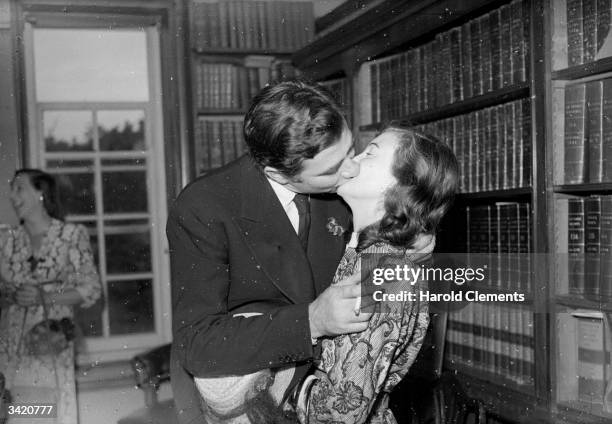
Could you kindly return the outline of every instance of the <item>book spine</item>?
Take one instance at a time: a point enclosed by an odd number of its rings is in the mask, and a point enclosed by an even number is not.
[[[509,255],[510,251],[509,236],[510,224],[509,226],[510,212],[509,208],[512,204],[500,204],[498,207],[499,231],[500,260],[499,275],[500,285],[502,289],[509,289],[509,281],[508,277],[509,269]]]
[[[472,75],[473,69],[472,63],[470,22],[461,26],[461,44],[462,48],[461,52],[462,62],[462,76],[463,98],[468,99],[473,96],[472,83]]]
[[[508,206],[508,239],[509,247],[508,249],[509,253],[508,284],[508,288],[514,290],[518,289],[519,283],[519,258],[518,256],[520,247],[519,246],[520,233],[519,216],[520,215],[518,202]]]
[[[451,59],[450,57],[451,89],[451,102],[455,102],[463,100],[463,95],[462,72],[463,74],[462,65],[462,54],[461,47],[462,49],[461,29],[457,27],[450,30],[449,38],[450,44],[450,51]]]
[[[565,184],[576,184],[586,182],[585,176],[587,167],[585,161],[585,146],[586,94],[585,83],[568,85],[565,90],[565,129],[564,140],[565,152],[564,156]]]
[[[612,297],[612,196],[601,196],[600,238],[600,253],[601,257],[600,276],[600,286],[599,291],[602,298],[609,301]]]
[[[490,215],[491,216],[490,223],[490,273],[489,271],[490,279],[490,285],[497,288],[501,288],[500,273],[499,267],[500,265],[500,234],[499,211],[499,205],[492,205]]]
[[[518,246],[519,262],[518,266],[519,270],[519,282],[518,289],[522,290],[525,293],[531,293],[531,271],[530,248],[530,230],[530,203],[520,203],[518,212],[519,214],[518,218],[519,234]]]
[[[600,267],[601,261],[600,257],[601,233],[601,196],[591,196],[585,200],[584,204],[585,212],[585,277],[584,294],[588,296],[598,296],[600,291]]]
[[[527,187],[531,185],[532,165],[532,128],[531,105],[531,99],[524,99],[520,101],[521,106],[522,128],[522,161],[523,171],[521,178],[520,186]]]
[[[211,138],[210,143],[211,147],[210,150],[211,154],[210,159],[211,169],[217,168],[223,165],[223,156],[222,143],[219,125],[219,121],[208,121],[211,126]]]
[[[209,3],[207,22],[208,21],[210,31],[209,34],[210,39],[209,42],[209,47],[214,48],[212,49],[221,47],[221,31],[219,15],[219,5],[216,3]]]
[[[459,163],[459,192],[467,192],[466,184],[467,180],[466,167],[467,158],[465,152],[465,135],[466,115],[461,115],[457,117],[455,129],[455,134],[454,151]]]
[[[512,50],[511,27],[511,11],[509,5],[504,5],[499,9],[500,13],[500,18],[501,24],[500,28],[501,46],[502,74],[502,83],[503,87],[511,86],[512,82]]]
[[[523,68],[522,73],[522,81],[528,81],[530,77],[531,49],[531,20],[532,12],[531,8],[532,2],[529,0],[522,0],[523,13],[522,18],[523,25],[522,48],[523,57],[522,64]]]
[[[585,131],[587,135],[588,145],[588,182],[603,182],[603,161],[602,130],[603,91],[603,83],[601,80],[586,83],[587,127]]]
[[[523,4],[522,0],[515,0],[510,4],[511,14],[511,41],[512,55],[511,59],[512,65],[512,82],[515,84],[525,81],[525,55],[524,48],[525,44],[524,35],[524,24],[523,20],[526,18],[523,14]]]
[[[602,81],[602,165],[602,180],[605,182],[612,182],[612,79],[606,79]]]
[[[411,49],[406,53],[407,61],[406,84],[406,88],[409,93],[408,96],[408,107],[407,114],[416,113],[418,110],[418,105],[420,101],[420,92],[418,84],[420,78],[419,75],[420,67],[418,61],[419,57],[417,49]]]
[[[512,187],[521,187],[522,179],[524,171],[523,168],[524,148],[523,143],[524,139],[523,132],[523,124],[522,119],[523,117],[521,101],[520,100],[512,102],[514,118],[513,124],[514,128],[514,141],[515,145],[513,149],[513,163],[514,169]]]
[[[501,31],[500,12],[498,8],[489,14],[489,18],[491,54],[491,67],[492,87],[493,91],[502,88],[503,84],[503,75],[501,51],[502,46],[501,41]]]
[[[490,169],[491,179],[491,190],[496,190],[500,189],[500,167],[499,169],[500,135],[499,109],[493,106],[490,110],[490,124],[489,131],[490,155],[489,160],[491,165]]]
[[[494,346],[495,359],[494,368],[496,375],[503,375],[502,367],[503,363],[503,346],[502,323],[502,308],[494,308],[494,319],[493,323],[494,329],[494,339],[495,337]]]
[[[471,57],[472,74],[472,78],[471,82],[472,86],[472,94],[475,96],[483,94],[483,77],[481,55],[481,42],[480,21],[476,19],[470,22]]]
[[[578,400],[593,404],[603,405],[606,384],[605,378],[607,361],[604,341],[607,336],[604,330],[603,318],[598,318],[576,317],[577,321],[578,357],[577,371],[578,377]]]
[[[526,307],[524,312],[525,318],[523,324],[524,332],[526,339],[523,346],[526,346],[526,379],[527,384],[533,385],[535,377],[535,354],[534,331],[534,324],[533,313],[528,309]]]
[[[371,117],[372,123],[380,122],[379,105],[379,78],[378,74],[379,66],[378,62],[373,62],[369,65],[370,67],[370,81],[371,103],[371,107],[372,115]]]
[[[491,37],[490,18],[488,13],[479,18],[480,34],[480,61],[482,68],[482,91],[484,94],[493,90],[492,59],[491,51],[492,47]]]
[[[489,141],[485,135],[485,130],[487,126],[485,110],[480,110],[475,113],[477,118],[476,123],[477,127],[478,153],[477,169],[478,167],[478,191],[482,191],[487,189],[488,180],[487,169],[488,160],[489,158],[487,148]]]
[[[470,113],[469,116],[469,177],[469,191],[474,192],[478,190],[478,186],[479,154],[478,129],[478,119],[476,113]]]
[[[583,51],[583,63],[594,62],[597,51],[597,10],[598,0],[582,0],[583,34],[582,33]]]
[[[510,346],[510,355],[509,372],[508,376],[512,381],[518,382],[520,373],[520,364],[519,360],[520,344],[520,323],[518,311],[512,307],[508,309],[509,336]]]
[[[233,121],[232,124],[233,135],[235,143],[236,155],[238,158],[244,154],[249,150],[244,139],[242,121]]]
[[[453,91],[451,73],[451,44],[449,31],[448,31],[441,34],[441,41],[440,60],[438,64],[439,68],[439,73],[441,74],[442,88],[440,95],[440,106],[448,104],[452,102]]]
[[[568,201],[568,263],[569,289],[569,294],[583,295],[585,286],[585,260],[584,256],[585,246],[585,215],[584,202],[582,198],[570,198]]]
[[[597,60],[601,58],[610,56],[610,44],[609,38],[612,14],[611,12],[612,6],[612,0],[597,0],[596,25],[596,30],[597,34],[596,41],[596,52],[594,60]]]
[[[505,167],[505,181],[504,188],[515,188],[515,182],[516,166],[515,159],[516,143],[515,126],[514,124],[515,120],[513,103],[506,103],[504,106],[505,128],[505,148],[506,146],[505,158],[506,162]]]
[[[569,66],[575,66],[583,63],[583,36],[584,32],[583,29],[582,0],[567,0],[567,29],[568,51],[568,62]]]

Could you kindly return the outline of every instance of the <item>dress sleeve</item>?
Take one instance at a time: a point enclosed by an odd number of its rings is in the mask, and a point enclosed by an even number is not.
[[[71,237],[69,249],[69,261],[74,271],[68,276],[68,280],[80,294],[83,299],[83,303],[79,306],[86,308],[92,306],[101,295],[101,286],[99,276],[95,266],[92,249],[87,231],[85,227],[81,225],[77,225]]]

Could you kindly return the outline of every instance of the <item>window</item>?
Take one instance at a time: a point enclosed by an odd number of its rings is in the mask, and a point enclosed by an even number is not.
[[[144,348],[170,341],[170,313],[169,270],[165,237],[166,206],[160,86],[159,37],[157,25],[133,21],[118,26],[105,25],[99,14],[95,21],[40,19],[26,25],[25,35],[28,106],[29,148],[31,164],[56,175],[60,182],[69,221],[82,223],[88,228],[104,290],[104,301],[101,306],[77,311],[78,320],[86,337],[85,348],[79,356],[79,362],[125,359]]]

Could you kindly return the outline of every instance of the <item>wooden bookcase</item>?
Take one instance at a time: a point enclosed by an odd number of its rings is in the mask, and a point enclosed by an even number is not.
[[[528,340],[530,355],[518,358],[531,364],[530,379],[518,378],[486,364],[455,362],[447,349],[446,368],[454,371],[470,395],[481,400],[492,414],[515,422],[584,423],[612,422],[612,414],[604,411],[601,399],[593,394],[588,402],[578,382],[578,375],[596,374],[594,379],[612,381],[610,362],[610,330],[607,320],[612,313],[612,300],[570,293],[568,279],[568,220],[563,207],[565,198],[612,195],[612,181],[569,183],[564,179],[565,123],[565,86],[612,78],[612,52],[607,50],[612,38],[600,34],[599,53],[585,63],[576,63],[575,52],[568,53],[568,0],[525,0],[522,11],[525,34],[525,77],[490,85],[470,96],[452,94],[424,105],[411,106],[408,89],[398,94],[397,86],[410,86],[412,60],[424,50],[430,52],[453,43],[452,38],[475,22],[511,7],[516,2],[509,0],[451,0],[399,2],[388,0],[380,2],[357,1],[344,8],[345,15],[337,17],[335,26],[329,19],[320,36],[293,55],[293,62],[306,76],[322,81],[343,77],[352,87],[352,128],[364,145],[388,119],[400,120],[436,132],[457,151],[456,133],[447,128],[456,129],[458,117],[474,114],[488,122],[491,111],[503,105],[520,102],[529,104],[530,129],[523,132],[523,146],[530,149],[530,159],[522,159],[530,168],[528,177],[519,184],[493,184],[480,182],[458,196],[454,209],[447,218],[448,227],[438,236],[438,246],[443,246],[455,239],[466,238],[465,210],[510,203],[529,205],[529,247],[531,292],[520,322],[529,326],[528,333],[517,332]],[[383,97],[377,96],[372,74],[380,69],[390,74]],[[501,333],[495,325],[485,326],[467,340],[488,349],[478,337]],[[586,343],[604,360],[584,368]],[[485,321],[490,308],[463,313]],[[429,86],[435,90],[448,86],[448,79]],[[602,4],[606,1],[582,0],[577,5]],[[512,58],[502,59],[501,73],[512,62]],[[605,32],[612,27],[608,19],[601,27]],[[447,346],[453,342],[452,330],[447,337]],[[485,149],[484,160],[490,159],[491,152]],[[380,100],[388,103],[381,114]],[[397,75],[403,73],[406,79],[398,82]]]
[[[187,0],[183,20],[187,29],[187,53],[188,84],[187,97],[192,111],[189,122],[191,144],[188,152],[191,178],[219,167],[235,159],[247,151],[242,132],[243,118],[254,95],[265,85],[295,75],[295,70],[289,61],[293,52],[312,40],[314,30],[313,3],[309,1],[294,2],[265,0]]]

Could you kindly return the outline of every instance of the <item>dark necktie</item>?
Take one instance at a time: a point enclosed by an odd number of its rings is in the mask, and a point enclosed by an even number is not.
[[[302,246],[305,252],[307,250],[308,242],[308,236],[310,225],[310,213],[309,196],[302,194],[296,194],[293,200],[297,208],[299,216],[298,236],[301,242]]]

